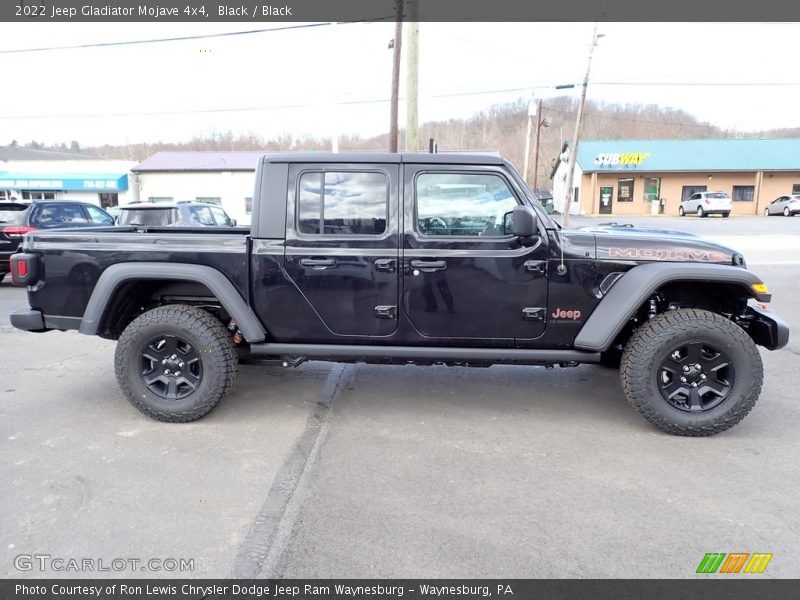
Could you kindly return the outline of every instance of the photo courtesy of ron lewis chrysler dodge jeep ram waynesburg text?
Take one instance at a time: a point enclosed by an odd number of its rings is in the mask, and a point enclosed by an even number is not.
[[[608,226],[576,230],[563,229],[546,214],[512,165],[496,156],[455,154],[285,154],[264,155],[257,168],[251,229],[205,227],[196,229],[143,226],[30,232],[12,261],[13,282],[28,286],[29,308],[10,315],[14,327],[35,332],[71,329],[116,340],[115,365],[117,379],[128,400],[144,414],[163,421],[184,422],[204,416],[231,391],[240,354],[278,358],[288,367],[308,359],[353,362],[471,365],[511,364],[573,366],[584,362],[619,366],[623,389],[632,406],[653,425],[671,434],[699,436],[722,432],[737,423],[753,408],[762,387],[763,371],[757,344],[773,351],[789,343],[786,323],[763,306],[771,297],[764,282],[746,268],[744,257],[729,249],[687,234]]]

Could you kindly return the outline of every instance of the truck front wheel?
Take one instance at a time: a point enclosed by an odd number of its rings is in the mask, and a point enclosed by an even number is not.
[[[646,419],[660,429],[670,434],[688,436],[708,436],[724,431],[741,421],[753,407],[759,396],[763,379],[763,368],[758,349],[746,332],[728,319],[708,311],[696,309],[682,309],[660,314],[640,326],[632,335],[623,353],[621,367],[622,384],[630,404]]]
[[[234,380],[237,369],[237,354],[229,332],[217,319],[204,310],[186,305],[168,305],[153,309],[141,315],[129,324],[120,337],[115,354],[115,368],[117,380],[127,399],[142,413],[157,420],[171,422],[188,422],[202,417],[226,396]]]

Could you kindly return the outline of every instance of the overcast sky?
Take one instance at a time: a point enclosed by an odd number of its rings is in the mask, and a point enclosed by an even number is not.
[[[239,36],[163,43],[25,53],[2,52],[7,50],[216,33],[278,26],[267,23],[162,24],[0,23],[0,144],[78,140],[83,146],[144,141],[179,141],[215,132],[255,133],[267,138],[282,134],[329,136],[337,131],[371,136],[388,130],[392,23],[336,25]],[[681,108],[712,124],[745,130],[800,126],[800,73],[797,68],[800,24],[624,24],[600,24],[602,38],[594,54],[589,99],[628,103],[652,103]],[[530,95],[531,90],[544,99],[558,94],[552,86],[582,81],[593,24],[543,24],[423,23],[420,27],[420,121],[468,116],[493,104]],[[406,115],[401,105],[401,127]]]

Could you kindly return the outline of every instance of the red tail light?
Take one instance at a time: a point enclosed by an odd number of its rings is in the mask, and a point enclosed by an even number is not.
[[[16,285],[31,285],[38,279],[38,259],[37,255],[26,253],[18,253],[12,255],[10,259],[12,282]]]
[[[37,230],[37,227],[19,226],[8,226],[3,228],[3,233],[10,238],[18,238],[29,232]]]

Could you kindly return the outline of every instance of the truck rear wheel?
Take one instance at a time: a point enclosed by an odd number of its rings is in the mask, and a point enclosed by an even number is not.
[[[171,422],[188,422],[202,417],[227,395],[237,372],[237,355],[230,333],[217,319],[202,309],[185,305],[168,305],[148,311],[131,322],[121,335],[115,353],[115,370],[118,383],[128,400],[142,413],[157,420]]]
[[[660,429],[673,435],[692,436],[708,436],[727,430],[745,417],[758,400],[763,380],[763,368],[758,349],[746,332],[728,319],[708,311],[696,309],[683,309],[657,315],[634,332],[624,350],[621,367],[621,381],[629,402],[643,417]]]

